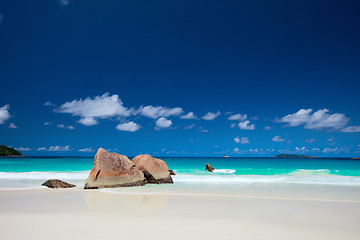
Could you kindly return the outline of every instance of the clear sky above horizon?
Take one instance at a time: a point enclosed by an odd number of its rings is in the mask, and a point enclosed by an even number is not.
[[[359,109],[360,67],[360,2],[354,1],[136,1],[50,0],[46,1],[0,0],[0,144],[15,147],[26,155],[93,155],[98,147],[128,155],[147,153],[158,156],[271,156],[282,153],[289,153],[322,156],[360,156],[360,113]]]

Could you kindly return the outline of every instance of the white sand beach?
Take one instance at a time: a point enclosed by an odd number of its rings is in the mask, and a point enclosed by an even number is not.
[[[360,239],[360,201],[328,200],[312,200],[291,198],[285,199],[278,198],[204,195],[142,194],[116,194],[97,190],[67,189],[41,189],[37,190],[22,190],[0,191],[0,221],[1,239],[116,239],[289,239]]]

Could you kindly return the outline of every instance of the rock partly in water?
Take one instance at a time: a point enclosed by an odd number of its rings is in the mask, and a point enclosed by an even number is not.
[[[50,179],[48,180],[41,185],[48,187],[49,188],[72,188],[77,186],[73,184],[72,184],[56,179]]]
[[[157,184],[166,183],[173,183],[167,164],[163,161],[159,159],[154,158],[149,155],[146,154],[142,155],[138,155],[131,161],[143,172],[146,179],[146,183],[153,183]]]
[[[173,170],[169,170],[170,175],[176,175]]]
[[[103,149],[99,148],[95,157],[93,167],[85,183],[85,189],[109,188],[116,187],[120,187],[141,186],[145,184],[145,180],[143,172],[139,170],[139,168],[125,156],[115,153],[110,153]]]
[[[207,163],[205,169],[206,170],[211,171],[209,172],[213,172],[214,169],[215,171],[215,168],[211,166],[211,165]]]

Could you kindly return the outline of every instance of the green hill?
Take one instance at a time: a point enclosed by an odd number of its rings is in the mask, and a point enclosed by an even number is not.
[[[12,148],[8,147],[4,145],[0,145],[0,156],[22,156],[22,154],[18,151]]]

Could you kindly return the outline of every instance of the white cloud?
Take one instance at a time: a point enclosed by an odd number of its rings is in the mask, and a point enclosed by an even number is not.
[[[360,126],[351,126],[347,127],[341,130],[341,132],[360,132]]]
[[[243,137],[241,138],[237,137],[233,139],[235,140],[234,141],[237,143],[245,144],[249,144],[250,142],[248,139],[248,137]]]
[[[235,148],[233,151],[234,154],[256,154],[254,155],[263,154],[267,154],[275,152],[275,149],[261,149],[255,148],[257,149],[251,149],[239,150],[239,148]]]
[[[235,128],[237,124],[238,123],[233,123],[229,126],[231,126],[231,128]]]
[[[336,145],[336,141],[335,138],[328,138],[327,141],[328,144],[331,145]]]
[[[17,147],[19,148],[14,148],[17,150],[21,152],[22,151],[30,151],[33,149],[26,147]]]
[[[63,147],[61,146],[55,145],[57,146],[52,146],[48,148],[45,147],[41,147],[36,150],[38,151],[71,151],[70,146],[68,145]]]
[[[202,129],[198,132],[210,132],[206,129]]]
[[[338,148],[326,148],[321,152],[326,153],[334,153],[338,151]]]
[[[247,121],[240,122],[238,125],[239,128],[243,130],[255,130],[255,124],[250,124],[250,121],[249,120],[245,120]]]
[[[63,124],[57,124],[57,127],[60,128],[74,130],[75,128],[75,127],[70,125],[66,126]]]
[[[276,122],[285,123],[292,127],[297,126],[304,125],[304,129],[326,129],[324,128],[335,130],[339,130],[345,127],[350,120],[343,114],[338,113],[330,114],[328,109],[322,109],[317,111],[312,114],[313,109],[300,109],[297,113],[291,114],[285,116],[280,119],[276,120]]]
[[[271,126],[265,126],[264,129],[266,130],[270,130],[274,128]]]
[[[305,148],[307,147],[300,147],[302,148],[296,147],[295,148],[295,153],[305,153],[309,151],[309,150]]]
[[[156,126],[155,129],[158,130],[162,129],[163,128],[168,128],[172,125],[172,121],[167,119],[163,117],[159,118],[156,122]]]
[[[202,119],[210,121],[215,119],[216,118],[220,115],[221,115],[221,112],[219,111],[215,112],[217,113],[210,112],[206,113],[203,117],[202,115]]]
[[[12,128],[19,128],[13,123],[9,123],[11,124],[7,127]]]
[[[276,136],[272,138],[272,141],[277,142],[283,142],[286,141],[282,138],[281,137],[281,136]]]
[[[189,112],[188,114],[180,116],[181,119],[197,119],[197,118],[193,112]]]
[[[61,4],[60,5],[66,6],[69,5],[69,0],[59,0],[57,1]]]
[[[122,123],[118,124],[116,127],[117,130],[123,131],[134,132],[138,131],[141,127],[140,125],[131,121],[130,122]]]
[[[97,125],[98,123],[98,122],[95,118],[91,117],[84,117],[86,118],[82,118],[79,120],[77,122],[86,126],[90,126]]]
[[[59,146],[53,146],[49,147],[47,151],[70,151],[70,146],[68,145],[63,147]]]
[[[77,151],[82,152],[93,152],[95,151],[91,148],[82,148],[84,149],[80,149]]]
[[[243,121],[247,119],[247,114],[235,114],[230,116],[229,115],[228,120],[234,120]]]
[[[53,124],[53,122],[45,122],[44,124],[45,126]]]
[[[312,143],[316,142],[316,139],[306,139],[305,141],[308,143]]]
[[[141,108],[137,111],[141,114],[140,115],[151,118],[156,119],[160,117],[164,117],[177,116],[183,113],[183,109],[179,107],[174,108],[170,108],[159,106],[156,107],[152,106],[146,106],[144,107],[139,107]]]
[[[188,129],[186,130],[194,128],[196,125],[197,124],[190,124],[192,125],[185,126],[184,129]]]
[[[55,109],[56,112],[63,113],[69,113],[75,116],[79,116],[84,119],[78,121],[83,124],[95,123],[94,121],[98,118],[104,119],[102,118],[121,117],[128,117],[133,114],[134,110],[124,107],[122,102],[116,94],[110,96],[109,93],[106,93],[101,96],[97,96],[93,99],[89,97],[85,99],[75,100],[62,104],[59,108]]]
[[[321,150],[318,148],[313,148],[312,151],[313,151],[317,152]]]
[[[47,106],[56,106],[54,104],[49,101],[46,102],[42,105]]]
[[[2,124],[11,117],[11,116],[8,110],[9,110],[10,106],[11,105],[6,105],[0,108],[0,124]]]

